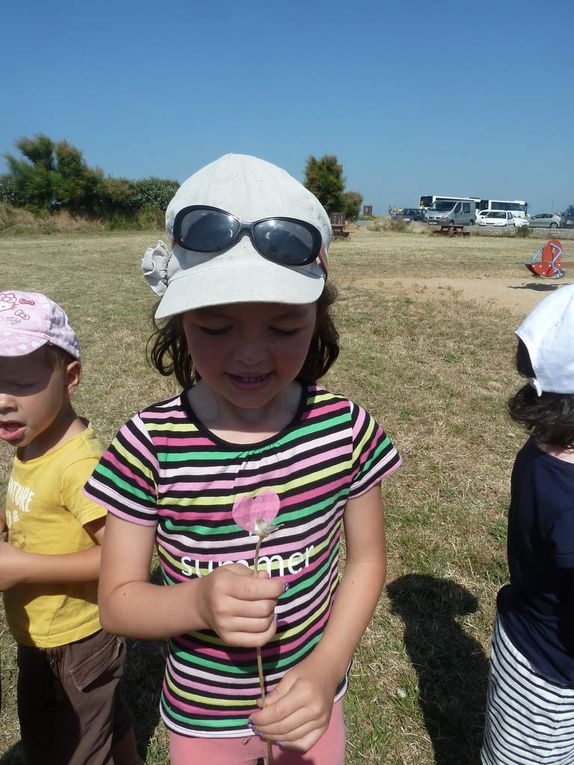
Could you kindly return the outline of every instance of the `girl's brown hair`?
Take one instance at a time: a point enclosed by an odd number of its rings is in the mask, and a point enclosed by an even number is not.
[[[187,388],[200,379],[189,352],[182,324],[182,313],[169,318],[164,322],[159,323],[152,319],[155,329],[148,342],[147,353],[152,364],[162,376],[174,375],[183,388]],[[296,378],[302,384],[313,384],[328,371],[339,355],[339,335],[334,325],[330,312],[330,308],[338,296],[335,287],[327,282],[321,295],[317,302],[317,315],[315,329],[304,364]]]

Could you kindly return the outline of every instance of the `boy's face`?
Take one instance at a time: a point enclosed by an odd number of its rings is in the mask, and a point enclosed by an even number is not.
[[[0,439],[19,449],[23,449],[35,441],[50,443],[54,431],[57,432],[60,424],[59,419],[69,404],[69,392],[79,382],[80,363],[75,361],[64,368],[58,363],[52,368],[45,358],[43,348],[33,353],[17,357],[0,357]]]

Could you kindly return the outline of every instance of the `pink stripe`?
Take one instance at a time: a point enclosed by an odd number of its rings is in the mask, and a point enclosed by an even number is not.
[[[163,421],[167,419],[176,419],[188,421],[188,416],[186,412],[173,408],[169,408],[164,411],[146,411],[145,414],[146,420],[155,421]]]
[[[283,498],[281,501],[281,509],[284,510],[288,507],[294,504],[310,501],[318,501],[327,495],[346,485],[348,481],[347,475],[336,479],[326,484],[321,484],[320,486],[304,492],[299,492],[294,496],[290,498]]]
[[[202,717],[229,717],[230,714],[243,714],[247,716],[253,711],[254,707],[253,705],[244,708],[228,707],[222,710],[211,708],[207,709],[183,702],[181,698],[173,696],[170,690],[164,682],[164,694],[171,702],[175,708]],[[256,693],[255,698],[260,696]]]
[[[182,438],[178,436],[175,431],[171,436],[154,436],[153,441],[156,446],[166,447],[171,445],[175,442],[178,446],[195,447],[200,447],[214,446],[214,441],[204,437],[198,437]]]
[[[155,494],[153,488],[144,479],[132,472],[130,463],[124,464],[114,454],[110,452],[107,456],[106,460],[109,464],[113,465],[117,473],[121,474],[131,483],[135,484],[146,491],[152,498]]]
[[[183,686],[187,690],[212,692],[220,690],[212,685],[193,679],[190,684],[190,676],[182,675],[174,669],[173,665],[169,665],[169,674]],[[252,687],[233,687],[233,696],[245,697],[252,698],[258,695],[258,678],[256,675],[251,678]],[[222,679],[218,676],[213,676],[218,681]]]
[[[133,434],[129,428],[125,427],[120,432],[121,435],[133,449],[136,455],[141,458],[143,456],[150,463],[157,464],[157,461],[155,457],[146,445]],[[142,425],[141,434],[144,438],[150,439],[143,425],[140,421],[138,424]]]
[[[326,404],[317,408],[313,410],[309,417],[305,417],[306,421],[311,421],[316,418],[339,410],[348,410],[349,406],[348,401],[342,400],[344,401],[334,401],[330,404]]]

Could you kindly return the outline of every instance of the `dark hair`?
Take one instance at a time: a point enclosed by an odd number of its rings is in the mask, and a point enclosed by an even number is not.
[[[149,360],[161,375],[168,376],[174,374],[182,387],[187,388],[200,379],[189,352],[182,325],[182,313],[169,318],[164,322],[159,323],[152,318],[155,329],[148,342],[147,351]],[[315,329],[304,364],[295,379],[304,384],[314,383],[328,371],[339,355],[339,337],[330,313],[330,307],[335,302],[337,295],[335,287],[327,282],[317,302],[317,315]]]
[[[51,369],[59,368],[63,370],[71,363],[78,360],[70,353],[64,349],[51,343],[47,343],[38,350],[39,354],[41,352],[45,361]]]
[[[527,432],[539,442],[545,444],[552,444],[565,449],[570,449],[574,447],[574,394],[544,392],[539,397],[536,391],[529,383],[520,389],[508,402],[507,409],[509,414],[513,420],[525,426]],[[520,375],[528,378],[535,377],[534,372],[526,345],[519,339],[516,354],[516,367]]]

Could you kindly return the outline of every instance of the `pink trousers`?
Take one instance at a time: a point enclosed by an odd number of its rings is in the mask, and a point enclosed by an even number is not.
[[[245,744],[245,738],[215,739],[186,737],[170,732],[170,759],[171,765],[247,765],[256,765],[258,758],[264,758],[267,765],[267,743],[252,735]],[[304,754],[296,753],[273,745],[274,765],[344,765],[345,753],[345,733],[342,706],[342,702],[338,701],[334,704],[328,729],[310,751]]]

